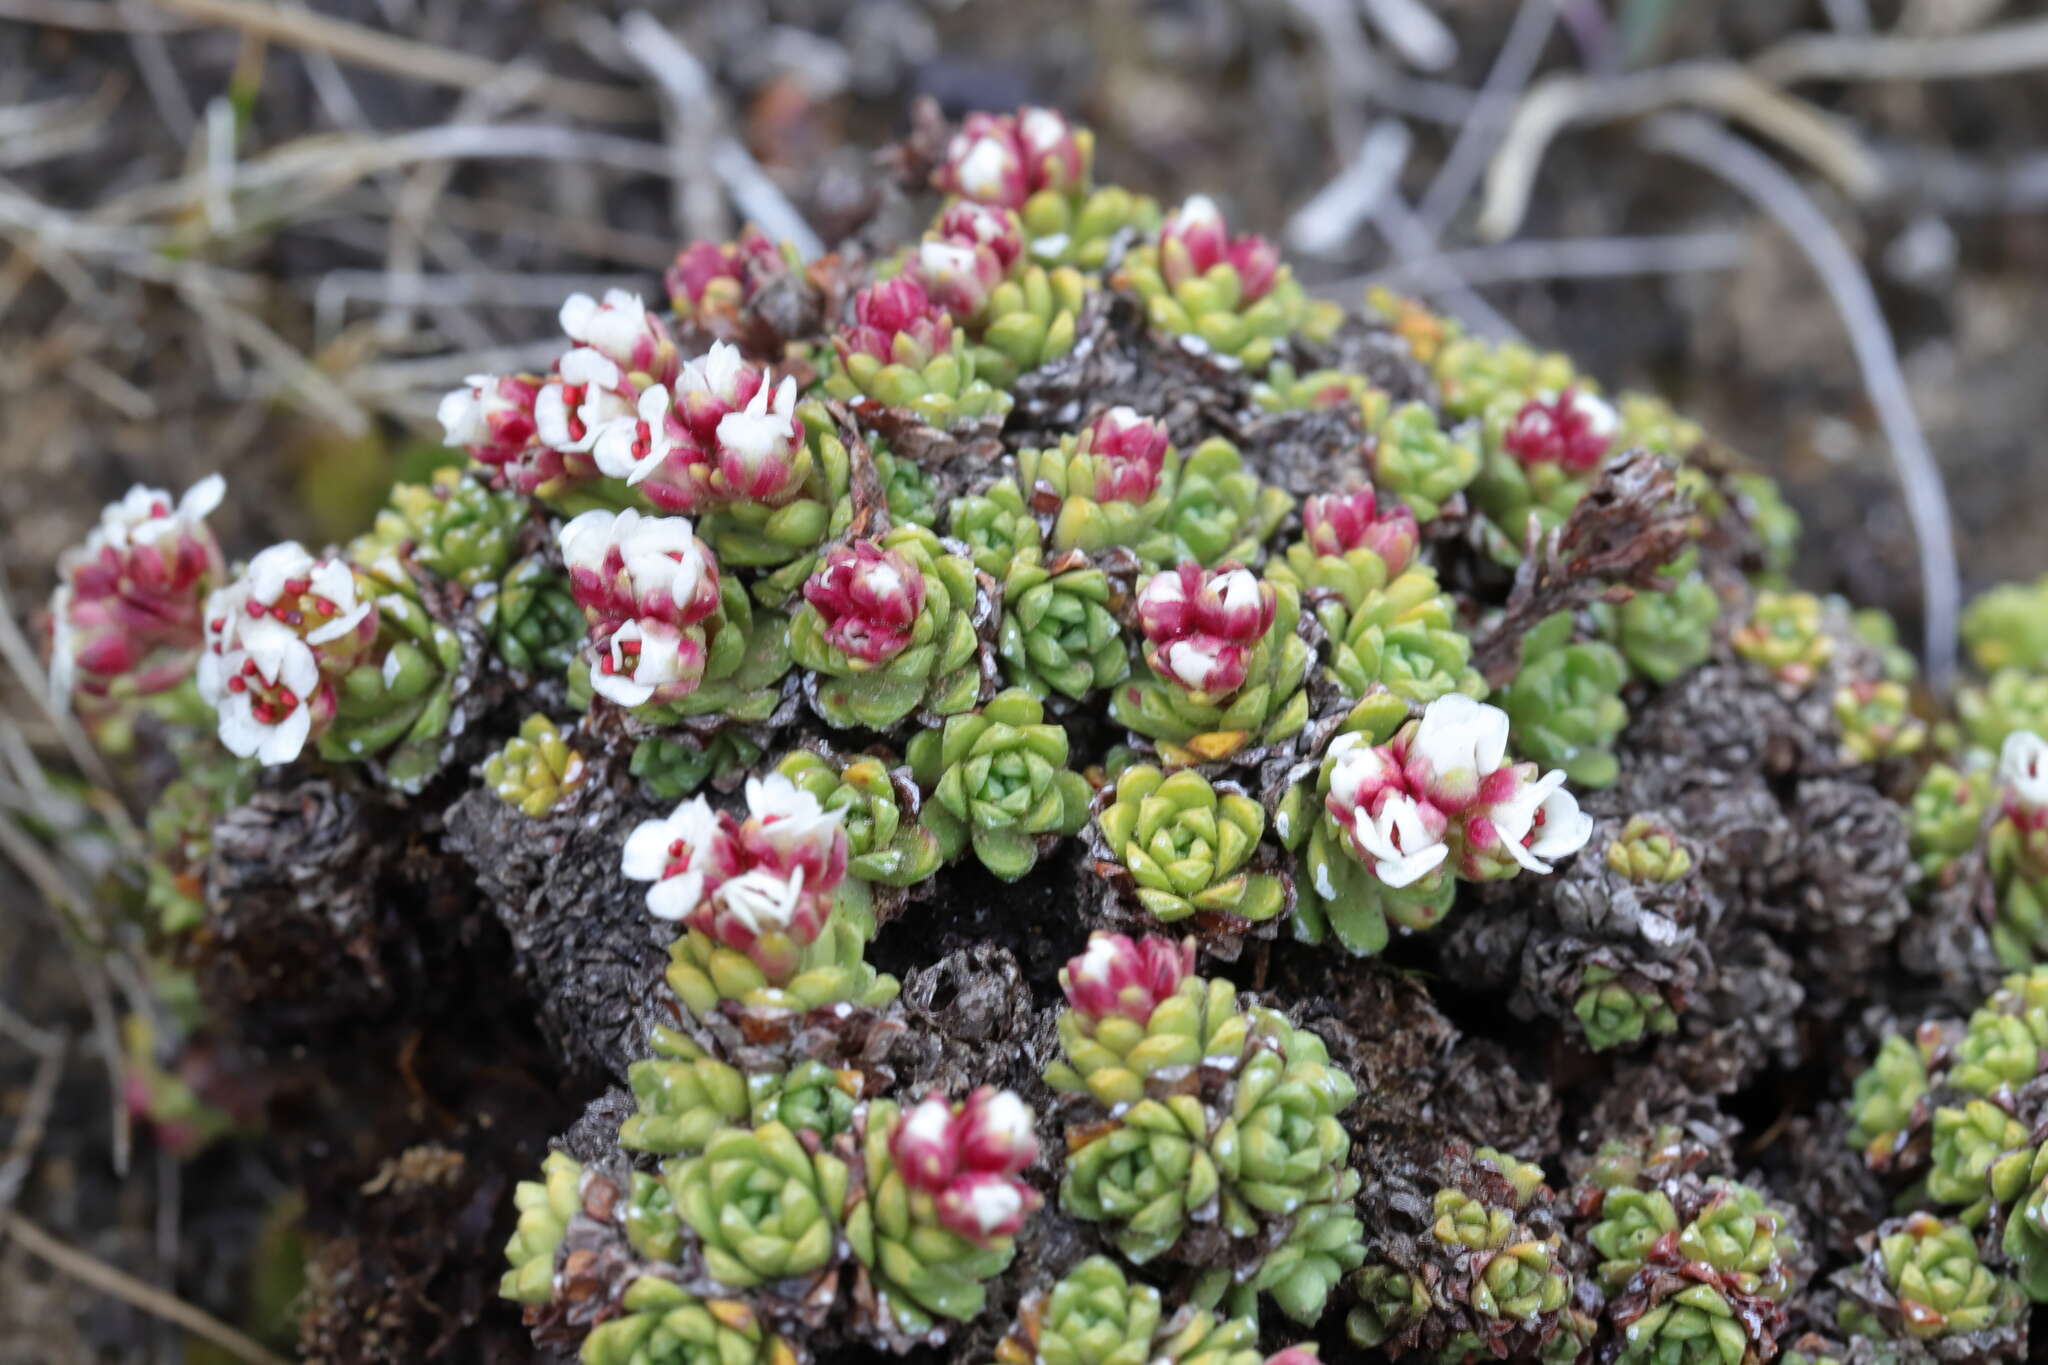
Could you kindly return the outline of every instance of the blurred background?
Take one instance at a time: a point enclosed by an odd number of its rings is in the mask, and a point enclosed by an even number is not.
[[[178,1316],[203,1310],[263,1331],[264,1291],[212,1245],[226,1187],[260,1209],[269,1173],[232,1143],[189,1171],[128,1130],[108,1067],[118,1051],[111,984],[77,944],[95,850],[64,841],[66,736],[21,686],[55,556],[134,481],[175,489],[220,468],[232,491],[216,523],[231,554],[289,535],[324,542],[360,528],[392,479],[436,466],[435,399],[466,374],[546,362],[565,294],[617,286],[653,295],[678,244],[756,221],[832,244],[850,232],[903,233],[874,162],[925,94],[946,110],[1056,104],[1097,129],[1098,175],[1162,197],[1212,192],[1236,222],[1276,237],[1317,291],[1353,307],[1374,281],[1423,296],[1484,330],[1567,351],[1609,385],[1657,388],[1780,480],[1807,522],[1805,583],[1892,609],[1915,639],[1922,575],[1896,461],[1915,416],[1949,495],[1966,590],[2048,570],[2048,327],[2048,5],[1990,0],[730,0],[651,13],[609,4],[506,0],[0,0],[0,658],[0,831],[0,1129],[0,1362],[206,1358]]]

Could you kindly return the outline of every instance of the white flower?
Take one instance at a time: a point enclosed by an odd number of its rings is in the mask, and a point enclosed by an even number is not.
[[[595,573],[602,571],[609,551],[616,541],[618,517],[625,516],[637,518],[638,514],[630,509],[622,514],[595,508],[580,514],[563,525],[557,533],[558,544],[565,563],[571,569],[582,569]]]
[[[1335,759],[1330,776],[1330,795],[1341,807],[1350,808],[1358,806],[1363,798],[1401,779],[1401,768],[1389,755],[1367,741],[1365,736],[1357,731],[1339,735],[1330,745],[1329,754]]]
[[[1193,637],[1170,642],[1163,650],[1161,656],[1167,670],[1179,682],[1191,691],[1199,692],[1207,690],[1209,683],[1222,669],[1221,652],[1228,647],[1209,637]]]
[[[1028,107],[1022,111],[1019,128],[1024,143],[1035,151],[1044,152],[1055,148],[1068,133],[1068,124],[1064,117],[1055,111],[1041,107]]]
[[[309,632],[305,638],[308,644],[316,645],[340,638],[354,631],[371,610],[370,602],[358,600],[356,578],[348,565],[336,560],[323,560],[313,567],[309,576],[312,594],[333,604],[337,614],[324,625]]]
[[[1140,609],[1148,607],[1167,607],[1186,603],[1186,594],[1180,573],[1172,570],[1165,570],[1153,576],[1140,591],[1138,605]]]
[[[243,648],[225,657],[221,668],[228,676],[245,675],[245,664],[252,664],[262,687],[253,683],[238,689],[227,688],[223,679],[217,702],[219,739],[236,757],[253,757],[265,765],[289,763],[299,756],[310,733],[312,714],[307,700],[320,684],[319,666],[310,647],[288,628],[267,618],[247,622],[239,632]],[[269,719],[259,716],[258,706],[269,708]],[[292,694],[288,704],[274,688]]]
[[[1358,844],[1374,857],[1373,872],[1388,887],[1399,890],[1419,880],[1445,861],[1449,847],[1429,832],[1417,801],[1403,793],[1388,793],[1376,818],[1364,806],[1355,811],[1353,832]]]
[[[902,1136],[907,1141],[937,1146],[945,1142],[950,1133],[954,1115],[950,1103],[934,1095],[918,1103],[903,1121]]]
[[[985,200],[1001,198],[1005,192],[1005,176],[1011,161],[1010,150],[997,137],[985,136],[976,141],[958,163],[958,180],[963,191],[971,197]]]
[[[1122,951],[1109,935],[1091,935],[1083,954],[1071,969],[1076,980],[1088,984],[1106,984],[1113,969],[1121,960]]]
[[[979,1124],[985,1135],[996,1139],[1000,1145],[1013,1148],[1021,1147],[1026,1141],[1035,1141],[1035,1126],[1031,1111],[1014,1091],[1002,1090],[979,1109]]]
[[[613,289],[607,291],[601,304],[585,293],[572,294],[561,307],[559,319],[563,331],[571,339],[623,363],[630,363],[638,348],[650,335],[649,317],[641,297],[624,290]]]
[[[630,880],[655,882],[647,894],[647,908],[659,918],[681,921],[695,908],[702,897],[704,878],[702,854],[721,836],[716,815],[702,796],[681,804],[666,818],[640,823],[627,838],[622,855],[622,873]],[[665,875],[670,865],[680,861],[687,866],[673,876]]]
[[[1588,431],[1601,438],[1611,438],[1618,431],[1620,423],[1616,409],[1600,397],[1583,389],[1574,389],[1572,408],[1586,422]]]
[[[492,439],[489,420],[493,414],[514,407],[497,392],[498,381],[495,376],[479,374],[466,377],[462,388],[451,390],[440,400],[436,415],[443,428],[445,445],[457,448],[488,444]]]
[[[748,367],[741,350],[736,345],[715,341],[708,353],[686,363],[676,384],[682,393],[703,392],[728,407],[736,405],[739,380],[746,374]]]
[[[789,926],[802,893],[803,871],[800,866],[785,877],[765,868],[755,868],[722,882],[713,893],[713,898],[725,915],[757,935],[782,931]]]
[[[764,381],[744,409],[723,416],[716,430],[716,437],[721,447],[737,454],[750,469],[758,469],[771,460],[785,460],[794,452],[797,442],[793,425],[797,387],[793,376],[786,376],[771,397],[769,384]]]
[[[783,859],[795,859],[810,851],[822,865],[828,859],[844,810],[825,811],[813,794],[796,786],[785,774],[771,773],[765,778],[748,778],[744,789],[750,815],[757,821],[761,838]]]
[[[596,431],[591,447],[593,460],[601,473],[636,485],[658,469],[677,445],[668,432],[666,421],[672,402],[666,387],[656,384],[641,392],[634,412],[611,419]],[[636,449],[645,439],[644,449]]]
[[[86,542],[88,554],[103,545],[122,551],[133,545],[151,545],[166,536],[190,531],[219,506],[224,494],[224,480],[217,472],[195,483],[175,505],[167,492],[137,484],[121,498],[103,509],[99,523]]]
[[[984,1236],[990,1235],[1020,1215],[1023,1203],[1022,1195],[1011,1180],[975,1180],[967,1190],[964,1201],[965,1212]]]
[[[688,518],[678,516],[660,517],[644,516],[630,509],[621,513],[614,528],[627,572],[631,576],[636,594],[642,596],[664,588],[675,603],[683,606],[694,599],[713,570]]]
[[[681,631],[658,620],[626,621],[614,631],[606,648],[610,668],[598,667],[590,672],[592,690],[621,706],[634,707],[647,703],[659,687],[683,679]],[[637,653],[628,664],[627,645],[638,645]]]
[[[1221,210],[1212,198],[1206,195],[1197,194],[1186,199],[1174,213],[1175,226],[1182,229],[1213,224],[1219,224],[1224,220]]]
[[[1564,788],[1565,773],[1555,769],[1536,781],[1524,783],[1513,795],[1493,806],[1490,817],[1498,836],[1516,862],[1527,870],[1547,874],[1553,870],[1552,860],[1575,853],[1587,843],[1593,830],[1592,818],[1581,811],[1574,795]],[[1530,835],[1540,811],[1543,823],[1532,840]]]
[[[578,347],[565,354],[557,366],[557,379],[543,387],[535,402],[534,419],[538,438],[545,446],[567,452],[589,451],[602,427],[618,418],[632,415],[635,409],[621,391],[624,380],[617,363],[590,347]],[[579,391],[575,402],[571,403],[571,389]]]
[[[1438,778],[1466,772],[1482,778],[1498,769],[1506,754],[1510,722],[1505,711],[1459,693],[1450,693],[1428,704],[1408,750],[1411,758],[1419,758]]]
[[[316,560],[298,542],[288,541],[267,548],[252,558],[244,574],[250,598],[265,605],[274,605],[285,591],[285,585],[293,579],[309,577]]]
[[[2014,797],[2024,806],[2037,809],[2048,806],[2048,742],[2033,731],[2015,731],[2005,739],[2001,752],[1998,771],[2000,780],[2010,788]]]
[[[1235,613],[1244,612],[1256,613],[1261,604],[1260,580],[1248,569],[1235,569],[1221,575],[1210,584],[1225,610]]]

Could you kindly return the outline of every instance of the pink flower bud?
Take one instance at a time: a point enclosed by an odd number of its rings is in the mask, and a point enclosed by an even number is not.
[[[1277,606],[1274,588],[1243,567],[1228,564],[1210,572],[1189,563],[1153,576],[1140,592],[1136,605],[1140,623],[1149,645],[1147,659],[1157,674],[1197,694],[1213,697],[1228,695],[1244,683],[1252,650],[1271,629]]]
[[[1012,1091],[983,1086],[972,1093],[956,1118],[959,1161],[969,1171],[1002,1174],[1015,1174],[1029,1167],[1038,1154],[1032,1110]]]
[[[905,650],[926,597],[923,577],[905,558],[866,539],[832,549],[803,588],[806,600],[818,613],[826,641],[853,659],[871,665],[885,663]]]
[[[673,307],[678,314],[694,317],[729,314],[744,304],[746,296],[744,273],[738,249],[734,243],[699,240],[690,243],[682,249],[664,275],[664,283]]]
[[[1502,435],[1503,447],[1524,466],[1552,462],[1571,474],[1586,473],[1597,469],[1613,444],[1620,423],[1613,408],[1595,395],[1569,388],[1558,394],[1539,396],[1528,401],[1508,424]]]
[[[1152,935],[1137,941],[1123,935],[1098,931],[1091,933],[1086,952],[1071,959],[1061,971],[1059,980],[1072,1008],[1090,1023],[1116,1015],[1141,1023],[1148,1021],[1159,1003],[1173,996],[1195,967],[1195,946],[1192,937],[1178,942]]]
[[[959,1170],[959,1152],[952,1105],[941,1093],[933,1092],[900,1116],[888,1140],[891,1158],[907,1184],[916,1189],[935,1194],[943,1190]]]
[[[1140,416],[1132,408],[1119,406],[1101,413],[1082,434],[1077,449],[1094,457],[1095,500],[1100,501],[1144,502],[1156,492],[1170,440],[1163,422]]]
[[[685,518],[645,516],[631,509],[619,512],[589,511],[573,519],[559,531],[558,542],[569,573],[571,592],[593,626],[635,620],[660,622],[679,629],[694,626],[715,611],[719,603],[718,565]]]
[[[908,268],[932,301],[954,318],[965,321],[977,318],[986,307],[991,293],[1004,277],[1004,268],[993,250],[972,244],[938,240],[921,243]]]
[[[934,186],[973,201],[1010,208],[1022,207],[1030,192],[1022,150],[1017,141],[1013,118],[976,112],[968,116],[948,144],[946,156],[934,172]]]
[[[1201,277],[1218,266],[1228,266],[1237,273],[1241,307],[1255,303],[1269,293],[1281,263],[1277,249],[1256,234],[1232,238],[1221,211],[1211,198],[1199,195],[1191,197],[1166,218],[1160,233],[1161,271],[1169,287],[1177,289],[1186,281]]]
[[[496,377],[478,374],[465,380],[465,387],[451,391],[442,399],[436,414],[444,429],[444,444],[466,450],[473,459],[492,468],[502,468],[519,458],[538,438],[535,409],[543,383],[539,377],[524,375]]]
[[[1374,490],[1369,487],[1343,493],[1310,495],[1303,504],[1304,538],[1317,555],[1340,556],[1357,549],[1368,549],[1384,562],[1390,576],[1401,573],[1412,559],[1420,531],[1412,510],[1397,502],[1381,508]]]
[[[1014,1235],[1042,1202],[1035,1190],[1011,1176],[972,1171],[957,1178],[937,1194],[935,1205],[940,1224],[969,1241],[980,1245]]]
[[[609,290],[601,303],[584,293],[572,294],[559,311],[561,329],[579,347],[586,347],[605,357],[626,374],[642,376],[654,383],[670,383],[678,360],[675,342],[661,319],[647,310],[639,297],[622,290]]]
[[[68,707],[74,697],[150,696],[174,688],[189,676],[205,640],[203,603],[225,574],[221,552],[204,519],[219,503],[225,485],[217,474],[199,482],[174,504],[167,493],[139,486],[103,510],[100,522],[81,545],[65,553],[58,563],[60,582],[51,601],[51,682],[54,701]]]
[[[948,145],[946,158],[934,172],[934,186],[981,203],[1019,209],[1033,193],[1046,189],[1067,194],[1084,188],[1090,175],[1089,157],[1078,135],[1063,116],[1052,110],[1027,106],[1014,115],[969,113]]]
[[[1007,209],[963,199],[950,203],[940,216],[933,233],[937,240],[963,245],[985,248],[993,252],[1004,273],[1008,273],[1024,253],[1025,243],[1022,225],[1015,213]]]
[[[838,332],[834,342],[842,357],[864,353],[882,364],[901,363],[916,368],[952,346],[952,325],[949,315],[934,303],[917,280],[905,274],[874,284],[854,295],[855,324]]]
[[[1042,190],[1069,193],[1085,188],[1091,168],[1076,132],[1063,115],[1052,109],[1028,106],[1021,109],[1016,118],[1017,136],[1022,149],[1029,187],[1034,193]]]

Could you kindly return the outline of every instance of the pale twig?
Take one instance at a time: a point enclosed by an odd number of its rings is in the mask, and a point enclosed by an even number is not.
[[[1429,292],[1443,307],[1479,334],[1498,340],[1519,339],[1520,331],[1451,270],[1440,263],[1427,269],[1424,278]],[[1401,196],[1389,193],[1376,208],[1373,220],[1399,259],[1425,259],[1435,256],[1436,244]]]
[[[172,32],[185,30],[192,25],[168,16],[146,12],[134,13],[126,5],[118,6],[98,0],[0,0],[0,19],[80,32],[112,32],[123,33],[139,31]]]
[[[1370,131],[1347,166],[1292,215],[1283,231],[1287,245],[1306,255],[1329,256],[1340,251],[1361,222],[1370,217],[1385,194],[1395,185],[1408,157],[1413,142],[1404,124],[1384,119]]]
[[[633,10],[620,19],[619,33],[627,48],[660,87],[675,165],[678,222],[690,236],[715,239],[729,235],[726,211],[704,174],[706,166],[747,218],[772,239],[789,241],[805,260],[821,255],[824,244],[742,142],[727,130],[714,86],[700,62],[667,27],[645,10]]]
[[[386,269],[398,285],[421,278],[426,237],[434,225],[434,207],[456,170],[455,161],[427,162],[410,172],[396,198],[386,254]],[[458,125],[488,124],[518,106],[529,96],[539,77],[529,68],[509,68],[495,81],[468,93],[459,101],[450,121]],[[379,335],[388,341],[405,336],[413,330],[414,308],[400,287],[389,300],[378,324]]]
[[[20,1214],[11,1212],[0,1215],[0,1235],[10,1239],[25,1251],[81,1283],[154,1316],[173,1323],[248,1365],[286,1365],[285,1361],[253,1339],[202,1310],[56,1238]]]
[[[1711,109],[1744,123],[1804,158],[1854,197],[1866,196],[1882,183],[1882,169],[1851,133],[1809,104],[1779,92],[1745,69],[1721,62],[1693,62],[1603,80],[1558,75],[1537,83],[1523,100],[1487,171],[1484,203],[1477,226],[1480,238],[1498,241],[1513,234],[1523,222],[1542,157],[1552,140],[1565,128],[1577,124],[1613,122],[1688,104]]]
[[[1869,396],[1887,440],[1918,549],[1925,624],[1925,653],[1929,686],[1944,693],[1952,677],[1956,661],[1960,582],[1948,501],[1940,473],[1915,413],[1891,333],[1866,272],[1819,207],[1788,172],[1756,149],[1703,117],[1666,114],[1644,128],[1643,140],[1650,148],[1683,158],[1722,177],[1773,218],[1792,237],[1819,275],[1844,323]]]
[[[1605,278],[1712,272],[1736,267],[1748,252],[1749,234],[1733,230],[1708,230],[1699,232],[1583,239],[1518,240],[1395,263],[1375,271],[1317,285],[1314,291],[1322,296],[1351,298],[1362,287],[1384,285],[1401,292],[1431,293],[1432,281],[1446,272],[1472,286],[1531,280]]]
[[[128,43],[147,91],[172,138],[181,145],[190,142],[196,120],[193,101],[161,31],[137,23],[128,31]],[[148,17],[149,13],[142,0],[119,0],[123,16],[133,20]]]
[[[1937,36],[1903,36],[1812,33],[1787,38],[1751,60],[1750,67],[1763,80],[1786,84],[1810,80],[1912,80],[1969,79],[2027,71],[2048,65],[2048,18],[2038,18],[1960,34]]]
[[[48,1118],[68,1056],[68,1039],[62,1035],[49,1035],[47,1044],[37,1049],[38,1062],[4,1160],[0,1160],[0,1214],[11,1209],[30,1170],[43,1138]]]
[[[675,223],[688,237],[717,240],[730,236],[729,212],[711,171],[711,149],[723,131],[724,114],[710,77],[697,57],[671,31],[643,9],[625,13],[618,25],[623,47],[660,91],[665,138],[676,166],[671,188]]]
[[[390,135],[310,135],[237,164],[231,188],[240,193],[295,187],[305,196],[299,208],[317,204],[383,170],[443,159],[573,160],[635,174],[671,175],[675,166],[662,147],[636,139],[560,126],[511,123],[463,126],[447,125]],[[180,215],[192,208],[204,188],[201,176],[191,174],[125,193],[96,208],[90,218],[100,224],[125,223],[160,214]]]
[[[1441,72],[1456,62],[1459,50],[1456,38],[1448,26],[1421,0],[1362,0],[1362,8],[1368,20],[1411,67],[1424,72]]]
[[[1434,239],[1438,239],[1466,202],[1483,173],[1488,158],[1539,61],[1557,17],[1554,0],[1522,0],[1482,86],[1474,115],[1460,127],[1451,148],[1418,204],[1416,214]]]
[[[252,0],[151,0],[155,5],[182,17],[232,28],[267,41],[324,52],[336,59],[429,83],[461,89],[477,89],[499,78],[505,67],[500,63],[320,14],[296,4],[260,5]],[[598,122],[641,122],[654,113],[651,103],[639,92],[561,76],[543,75],[535,86],[534,102],[559,113]]]

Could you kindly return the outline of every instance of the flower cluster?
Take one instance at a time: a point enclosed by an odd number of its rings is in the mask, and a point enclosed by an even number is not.
[[[1122,934],[1092,933],[1086,951],[1062,968],[1058,978],[1070,1006],[1085,1026],[1093,1030],[1112,1017],[1121,1017],[1142,1025],[1149,1021],[1159,1004],[1177,993],[1182,982],[1195,974],[1195,947],[1192,939],[1178,943],[1152,935],[1136,941]]]
[[[1403,724],[1386,743],[1376,743],[1367,729],[1349,729],[1329,744],[1314,787],[1296,787],[1276,818],[1283,841],[1301,849],[1297,931],[1315,942],[1331,927],[1350,952],[1377,953],[1387,941],[1390,920],[1409,930],[1429,929],[1450,909],[1456,882],[1502,880],[1526,871],[1548,874],[1557,860],[1576,852],[1592,837],[1592,820],[1580,810],[1561,769],[1543,773],[1535,763],[1507,761],[1510,720],[1505,712],[1455,692],[1428,703],[1420,719]],[[1387,693],[1365,701],[1364,708],[1387,709]],[[1316,791],[1321,810],[1306,808],[1306,791]]]
[[[650,912],[664,920],[677,921],[752,960],[774,984],[789,980],[800,964],[801,950],[817,939],[832,908],[832,897],[847,868],[847,843],[838,811],[824,811],[813,796],[779,773],[746,781],[747,818],[715,811],[703,797],[693,798],[664,818],[639,824],[626,841],[621,868],[628,879],[651,882],[645,899]]]
[[[1324,807],[1345,831],[1353,851],[1388,887],[1402,888],[1434,871],[1456,850],[1455,872],[1466,880],[1493,880],[1525,870],[1549,874],[1554,861],[1577,851],[1589,839],[1593,825],[1564,785],[1563,771],[1539,775],[1535,765],[1505,762],[1510,719],[1500,710],[1455,693],[1436,702],[1385,746],[1372,746],[1356,733],[1338,736]]]
[[[575,600],[583,610],[590,629],[585,654],[591,665],[591,687],[600,695],[626,707],[679,699],[694,691],[704,676],[707,623],[721,605],[718,566],[685,517],[650,517],[629,509],[615,513],[592,509],[562,526],[558,539]]]
[[[1137,614],[1146,642],[1145,659],[1158,676],[1183,688],[1196,700],[1210,701],[1233,693],[1246,681],[1251,653],[1272,627],[1275,614],[1275,590],[1246,568],[1231,566],[1208,572],[1191,563],[1153,576],[1137,594]]]
[[[198,482],[174,503],[168,493],[138,485],[106,509],[83,544],[64,554],[58,565],[60,582],[51,599],[50,683],[54,701],[64,707],[76,700],[97,707],[117,700],[150,697],[178,687],[190,677],[206,638],[202,604],[225,575],[221,550],[204,520],[220,503],[225,484],[217,474]]]
[[[1091,158],[1087,144],[1058,111],[1028,106],[1014,115],[973,112],[953,135],[933,181],[939,188],[979,203],[1020,210],[1033,194],[1046,190],[1063,193],[1082,188],[1089,178]]]
[[[335,682],[367,654],[378,635],[378,610],[350,565],[334,558],[317,558],[296,542],[285,542],[258,553],[241,576],[211,594],[205,606],[205,645],[195,673],[200,694],[218,710],[220,741],[234,754],[270,764],[289,763],[334,720],[336,705]]]
[[[731,502],[755,502],[774,506],[788,501],[801,490],[808,468],[804,450],[805,431],[795,414],[797,382],[789,376],[776,383],[771,373],[746,363],[736,346],[716,341],[706,356],[684,363],[672,386],[653,384],[638,393],[633,413],[611,418],[595,431],[590,453],[599,471],[636,489],[663,512],[698,512]]]
[[[902,1114],[888,1137],[890,1155],[908,1187],[932,1197],[940,1223],[951,1231],[978,1244],[1014,1235],[1042,1200],[1019,1176],[1037,1157],[1033,1113],[1013,1091],[982,1087],[959,1106],[934,1092]]]
[[[1508,422],[1501,438],[1505,449],[1524,465],[1554,464],[1571,474],[1585,474],[1597,468],[1613,446],[1619,427],[1619,418],[1613,407],[1597,396],[1581,389],[1567,388],[1558,393],[1543,393],[1525,402]]]
[[[571,346],[545,376],[473,376],[443,399],[438,414],[447,444],[466,449],[474,460],[504,477],[518,492],[560,500],[601,474],[592,452],[603,434],[611,433],[630,432],[641,419],[643,398],[674,383],[680,369],[677,347],[668,326],[633,294],[613,289],[600,301],[584,294],[572,295],[560,311],[559,322]]]
[[[1341,558],[1361,549],[1378,556],[1390,578],[1404,571],[1414,554],[1420,533],[1414,512],[1402,503],[1382,502],[1370,486],[1347,492],[1311,495],[1302,505],[1303,536],[1308,547],[1316,556]]]
[[[823,641],[845,654],[856,667],[883,665],[901,654],[910,644],[913,627],[925,608],[926,587],[922,575],[903,556],[866,539],[833,550],[824,557],[814,575],[803,585],[803,597],[816,612]]]
[[[693,241],[683,248],[663,276],[669,303],[679,316],[715,330],[732,329],[739,315],[770,281],[791,270],[791,257],[784,254],[783,248],[750,224],[731,242]]]

